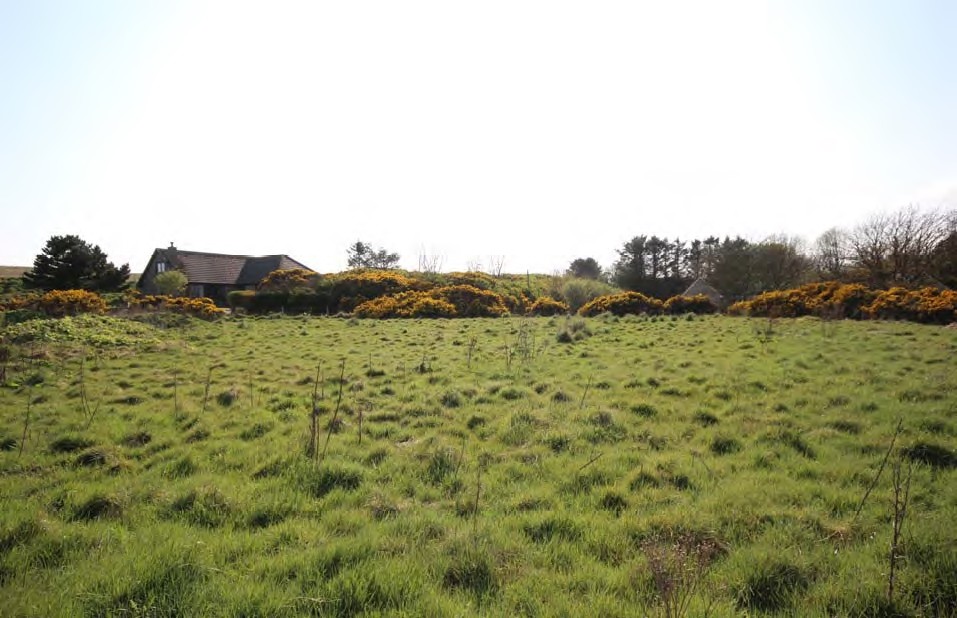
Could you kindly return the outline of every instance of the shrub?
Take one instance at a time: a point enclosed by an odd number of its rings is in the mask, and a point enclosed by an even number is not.
[[[676,315],[689,313],[700,314],[708,314],[717,312],[718,308],[709,297],[703,294],[692,296],[687,296],[679,295],[670,298],[664,302],[663,307],[664,312],[669,314]]]
[[[503,297],[499,294],[488,290],[484,290],[468,285],[454,285],[438,288],[432,291],[432,295],[454,305],[458,315],[462,317],[499,317],[509,313]]]
[[[188,283],[188,278],[183,272],[176,270],[168,270],[156,275],[154,279],[154,284],[158,292],[163,295],[178,296],[182,294]]]
[[[561,281],[561,285],[557,293],[556,297],[564,300],[568,305],[572,312],[576,312],[585,304],[594,299],[604,295],[615,294],[616,290],[613,286],[597,280],[577,278],[567,278]]]
[[[281,269],[270,272],[266,277],[262,279],[257,287],[259,291],[288,293],[299,291],[314,289],[319,280],[320,276],[315,272],[307,269],[297,268],[291,269]]]
[[[591,317],[607,312],[617,316],[622,316],[630,314],[657,314],[661,312],[663,304],[660,300],[649,297],[637,292],[628,292],[602,296],[595,298],[580,308],[579,315]]]
[[[534,301],[528,309],[528,313],[532,315],[545,316],[551,316],[568,313],[569,307],[566,303],[559,301],[547,296],[543,296]]]
[[[324,282],[324,287],[328,288],[330,299],[330,309],[334,311],[352,311],[364,302],[369,300],[410,291],[420,291],[433,287],[429,283],[422,280],[411,278],[398,272],[379,270],[357,270],[338,274],[328,278],[328,283]]]
[[[464,285],[441,287],[426,291],[409,291],[366,301],[355,307],[355,316],[365,318],[455,317],[497,317],[508,313],[503,297],[496,293]]]
[[[137,293],[129,296],[127,301],[130,307],[143,310],[166,311],[195,317],[203,319],[213,319],[225,315],[227,310],[217,307],[211,299],[204,297],[195,298],[187,297],[173,297],[161,295],[141,295]]]
[[[62,317],[68,315],[74,315],[82,313],[93,313],[100,314],[106,311],[107,305],[103,298],[96,293],[85,290],[55,290],[43,294],[37,301],[37,309],[46,315],[53,317]]]
[[[877,294],[869,305],[862,307],[863,313],[872,318],[884,319],[907,320],[926,323],[946,324],[957,320],[957,292],[950,290],[941,290],[931,287],[927,287],[917,290],[908,290],[904,288],[896,287]]]

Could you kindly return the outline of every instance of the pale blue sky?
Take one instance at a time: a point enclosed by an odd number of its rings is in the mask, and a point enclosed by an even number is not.
[[[828,226],[850,226],[872,213],[912,203],[957,208],[957,1],[634,2],[242,2],[0,1],[0,264],[29,264],[50,235],[73,233],[99,245],[115,260],[139,272],[155,246],[235,253],[287,253],[323,272],[344,268],[346,247],[358,238],[399,251],[405,266],[415,268],[418,252],[443,255],[446,270],[504,255],[506,271],[552,272],[585,255],[609,265],[622,243],[636,234],[676,236],[797,234],[811,240]]]

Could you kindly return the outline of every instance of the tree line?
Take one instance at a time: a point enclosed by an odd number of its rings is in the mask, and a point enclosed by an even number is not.
[[[865,284],[872,288],[883,289],[897,285],[911,286],[928,284],[957,287],[957,211],[923,211],[910,205],[893,213],[875,215],[850,229],[833,228],[825,232],[809,247],[798,237],[774,236],[755,243],[739,236],[720,239],[715,236],[687,241],[664,237],[639,235],[624,243],[612,268],[604,272],[593,258],[579,258],[570,263],[566,275],[608,280],[622,288],[663,299],[679,294],[698,278],[703,277],[729,299],[741,299],[767,291],[795,287],[808,282],[829,280]]]

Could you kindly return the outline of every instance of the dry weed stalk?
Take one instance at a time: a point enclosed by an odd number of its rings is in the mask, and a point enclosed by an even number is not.
[[[316,465],[320,465],[324,459],[330,442],[333,431],[337,422],[341,404],[344,384],[344,377],[345,359],[342,359],[341,364],[338,395],[333,417],[329,425],[326,440],[322,452],[317,460]]]
[[[885,454],[877,473],[871,483],[866,490],[855,512],[854,519],[856,520],[860,514],[868,497],[877,484],[880,478],[890,456],[894,448],[897,439],[903,431],[903,421],[899,418],[895,431],[888,449]]]
[[[658,539],[646,541],[641,546],[652,575],[658,603],[658,614],[666,618],[677,618],[688,615],[691,602],[705,576],[707,569],[718,552],[718,546],[713,540],[696,538],[693,534],[687,533],[667,541]]]
[[[900,547],[901,533],[907,513],[913,467],[912,461],[907,463],[906,476],[902,471],[903,460],[899,458],[893,466],[893,503],[892,538],[889,550],[888,594],[888,603],[893,603],[893,599],[897,565],[901,557]]]

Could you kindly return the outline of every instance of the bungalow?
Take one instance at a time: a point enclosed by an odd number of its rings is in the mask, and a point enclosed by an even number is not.
[[[188,282],[185,294],[192,297],[208,297],[223,306],[230,291],[254,289],[263,278],[274,270],[298,268],[312,270],[286,255],[250,256],[221,254],[179,250],[171,243],[168,249],[156,248],[137,283],[137,289],[146,294],[157,294],[154,280],[157,274],[170,270],[178,270],[184,273]]]

